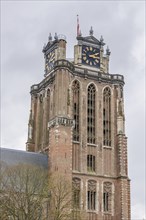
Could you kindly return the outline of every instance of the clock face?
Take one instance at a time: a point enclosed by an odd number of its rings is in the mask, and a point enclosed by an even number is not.
[[[91,46],[82,46],[82,63],[90,66],[97,67],[99,68],[100,66],[100,50],[97,48],[95,48]]]
[[[53,51],[49,53],[46,57],[46,67],[49,71],[50,70],[53,68],[55,60],[55,52]]]

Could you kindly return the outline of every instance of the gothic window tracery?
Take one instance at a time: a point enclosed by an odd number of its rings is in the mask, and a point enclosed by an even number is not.
[[[88,182],[88,187],[87,198],[88,202],[87,200],[88,210],[94,210],[92,211],[96,210],[96,182],[91,180],[89,181]]]
[[[112,183],[108,182],[104,182],[103,187],[103,211],[106,212],[111,212],[111,208],[112,196]]]
[[[92,84],[90,84],[88,88],[88,93],[87,108],[87,142],[90,143],[95,144],[95,92],[96,90],[94,85]]]
[[[81,180],[78,178],[73,178],[73,204],[74,208],[75,208],[79,209],[80,207],[80,203],[81,197],[80,199],[81,195]]]
[[[111,91],[109,87],[106,87],[103,92],[103,145],[107,146],[111,146]]]
[[[73,132],[73,140],[75,141],[79,141],[79,108],[80,100],[79,102],[80,92],[80,86],[78,81],[76,80],[75,80],[72,85],[73,97],[73,115],[75,122],[75,126]]]

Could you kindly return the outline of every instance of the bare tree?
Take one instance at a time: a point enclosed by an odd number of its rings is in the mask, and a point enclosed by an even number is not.
[[[70,181],[67,181],[65,177],[61,176],[53,176],[51,182],[52,182],[50,190],[51,192],[50,209],[50,219],[53,220],[67,220],[71,219],[71,214],[72,196],[72,191],[71,186],[69,182]]]
[[[0,177],[0,219],[3,220],[66,220],[79,220],[84,219],[81,212],[78,207],[74,204],[72,183],[64,176],[54,175],[48,175],[48,170],[44,170],[44,168],[33,166],[31,165],[21,164],[10,167],[3,164],[1,168]]]
[[[67,176],[59,175],[53,175],[52,180],[51,178],[52,183],[50,189],[51,194],[50,205],[50,216],[49,220],[85,220],[83,216],[83,212],[74,204],[73,191],[72,183],[65,177]]]
[[[1,166],[0,181],[0,207],[1,219],[4,220],[10,219],[17,220],[33,220],[46,219],[44,215],[44,205],[47,200],[47,195],[49,186],[48,183],[48,173],[43,168],[37,167],[30,165],[19,164],[11,167],[5,166]]]

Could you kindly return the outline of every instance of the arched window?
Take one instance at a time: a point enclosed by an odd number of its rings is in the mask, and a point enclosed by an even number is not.
[[[87,107],[87,142],[90,143],[95,144],[95,92],[96,90],[94,85],[92,84],[90,84],[88,88]]]
[[[81,195],[81,180],[78,178],[73,178],[73,204],[74,208],[80,209],[78,208],[80,208],[80,204],[81,198],[80,199]]]
[[[50,115],[50,89],[48,89],[47,92],[47,121],[49,121]]]
[[[90,181],[92,180],[88,181],[88,192],[87,197],[88,201],[87,202],[88,206],[88,210],[96,210],[96,182],[94,181]]]
[[[39,118],[38,122],[39,120],[38,125],[38,149],[40,150],[42,146],[43,138],[43,126],[44,122],[43,124],[44,112],[44,99],[43,94],[40,94],[39,98],[39,102],[38,115],[38,120]]]
[[[111,91],[109,87],[106,87],[103,92],[103,145],[107,146],[111,146]]]
[[[43,103],[43,95],[41,93],[39,97],[40,103]]]
[[[75,126],[73,132],[73,140],[75,141],[79,141],[79,107],[80,101],[79,103],[80,91],[80,86],[78,81],[76,80],[75,80],[72,85],[73,97],[73,115],[75,122]]]
[[[103,189],[103,211],[106,212],[111,212],[111,207],[112,193],[112,183],[108,182],[104,182]]]
[[[50,143],[49,142],[49,132],[47,128],[50,117],[50,110],[51,112],[50,105],[50,89],[48,89],[47,92],[47,105],[46,118],[46,144]]]

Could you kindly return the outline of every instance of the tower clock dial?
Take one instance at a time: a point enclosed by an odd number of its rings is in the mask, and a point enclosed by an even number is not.
[[[100,67],[100,50],[97,48],[90,46],[83,46],[82,49],[82,63],[90,66],[96,67]]]
[[[53,51],[49,53],[46,57],[46,67],[49,71],[50,70],[53,68],[55,60],[55,51]]]

